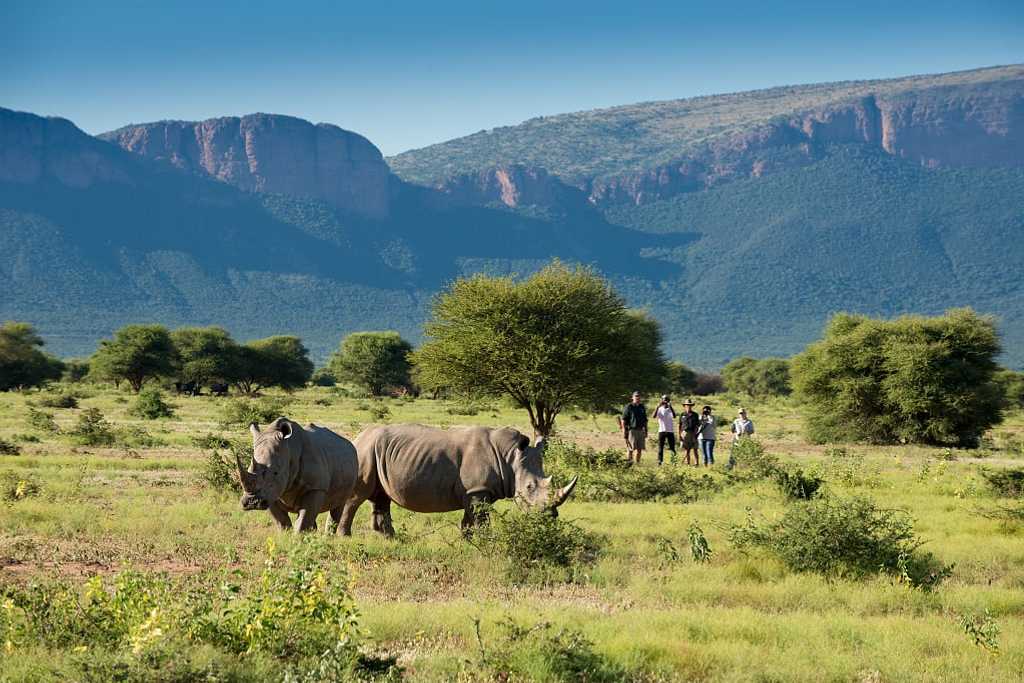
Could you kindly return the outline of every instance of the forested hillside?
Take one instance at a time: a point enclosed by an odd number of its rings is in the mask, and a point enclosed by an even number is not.
[[[633,306],[648,308],[663,323],[668,354],[698,368],[713,369],[738,356],[787,356],[817,337],[828,315],[841,309],[887,316],[903,312],[933,313],[965,304],[999,317],[1008,365],[1024,366],[1024,163],[1024,68],[1017,66],[897,80],[804,86],[549,117],[420,150],[389,160],[400,177],[386,175],[373,145],[355,134],[275,115],[129,126],[105,141],[86,135],[69,122],[0,109],[0,318],[33,322],[54,354],[86,355],[115,328],[130,322],[223,325],[241,340],[283,333],[300,335],[319,361],[350,331],[393,328],[417,343],[432,296],[454,278],[476,272],[530,274],[554,257],[592,265],[611,280]],[[300,170],[319,185],[303,193],[278,153],[292,142],[318,150],[315,165],[299,154]],[[368,205],[352,190],[333,187],[354,177],[375,199]],[[231,136],[203,135],[226,129]]]

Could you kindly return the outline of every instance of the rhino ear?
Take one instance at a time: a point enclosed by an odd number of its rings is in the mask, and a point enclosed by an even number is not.
[[[258,437],[260,435],[260,431],[257,422],[253,422],[249,424],[249,429],[254,438]]]
[[[278,429],[282,435],[285,440],[291,437],[293,433],[293,430],[290,422],[282,418],[278,427]]]
[[[547,438],[543,436],[539,436],[536,440],[535,444],[535,448],[541,452],[542,456],[546,451],[548,442]]]

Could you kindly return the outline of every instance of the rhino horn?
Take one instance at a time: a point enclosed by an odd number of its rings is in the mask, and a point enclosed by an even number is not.
[[[578,481],[578,474],[563,488],[558,493],[553,503],[553,507],[557,507],[563,504],[571,495]]]
[[[235,457],[240,483],[244,492],[248,493],[252,493],[254,488],[254,476],[245,469],[237,452],[236,451]]]

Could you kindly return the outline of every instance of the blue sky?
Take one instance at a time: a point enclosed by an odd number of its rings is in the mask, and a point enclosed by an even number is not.
[[[69,118],[92,134],[130,123],[164,119],[196,119],[264,111],[329,122],[363,133],[387,155],[544,114],[789,84],[941,72],[1024,61],[1024,2],[976,1],[747,2],[723,0],[711,3],[625,1],[616,3],[563,1],[463,2],[203,2],[64,2],[1,0],[0,11],[0,106]]]

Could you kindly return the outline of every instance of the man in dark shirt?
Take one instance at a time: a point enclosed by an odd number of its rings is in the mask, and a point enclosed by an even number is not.
[[[694,403],[691,398],[683,403],[684,411],[679,417],[679,424],[680,440],[682,447],[685,451],[686,463],[690,465],[690,453],[693,452],[693,466],[700,466],[700,460],[697,442],[696,433],[700,423],[700,417],[693,409]]]
[[[630,463],[639,464],[646,443],[648,418],[646,409],[641,400],[641,392],[635,391],[632,395],[632,401],[626,405],[620,418],[620,422],[625,440]]]

